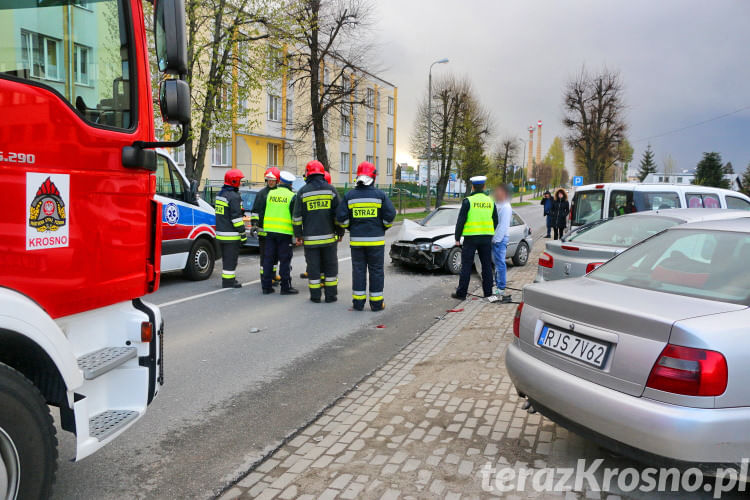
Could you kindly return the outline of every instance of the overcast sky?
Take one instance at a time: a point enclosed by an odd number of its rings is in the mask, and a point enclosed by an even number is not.
[[[750,105],[750,0],[375,0],[377,20],[374,35],[379,45],[378,61],[385,68],[380,74],[399,87],[397,162],[411,160],[409,143],[418,98],[426,88],[429,63],[447,56],[451,63],[433,67],[433,77],[450,71],[469,76],[482,102],[492,111],[496,138],[512,134],[526,139],[528,126],[543,119],[543,156],[555,135],[563,135],[561,97],[564,83],[584,65],[592,71],[604,67],[620,71],[624,82],[630,140],[635,148],[634,165],[638,162],[650,138],[659,166],[667,155],[671,155],[678,169],[693,168],[704,151],[717,151],[740,172],[750,161],[750,109],[687,130],[657,138],[653,136],[710,119]]]

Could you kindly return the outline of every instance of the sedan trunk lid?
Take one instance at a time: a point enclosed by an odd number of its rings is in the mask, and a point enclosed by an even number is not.
[[[635,396],[642,394],[650,372],[656,360],[668,342],[673,325],[676,321],[742,309],[744,306],[640,289],[583,277],[574,279],[527,286],[524,290],[524,305],[521,333],[521,345],[523,350],[553,366],[595,383]],[[544,325],[610,346],[603,367],[598,368],[536,344]]]

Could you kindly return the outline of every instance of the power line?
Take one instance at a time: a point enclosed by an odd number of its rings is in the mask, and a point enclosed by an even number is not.
[[[717,116],[686,126],[643,138],[632,141],[635,143],[658,138],[680,132],[685,130],[703,125],[715,121],[731,116],[746,110],[750,109],[750,104],[733,111]]]

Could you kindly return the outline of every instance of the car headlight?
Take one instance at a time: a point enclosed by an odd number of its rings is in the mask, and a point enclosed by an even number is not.
[[[425,251],[429,251],[431,247],[431,244],[429,243],[421,243],[416,245],[417,250]]]

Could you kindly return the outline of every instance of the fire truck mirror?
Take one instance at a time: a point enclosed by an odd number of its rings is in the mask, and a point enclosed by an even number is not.
[[[160,71],[169,74],[183,75],[187,73],[187,53],[185,28],[186,24],[184,0],[157,0],[155,8],[155,41],[157,58]]]
[[[162,118],[165,123],[176,124],[189,125],[190,121],[190,93],[188,84],[184,80],[171,79],[161,81],[159,99]]]

